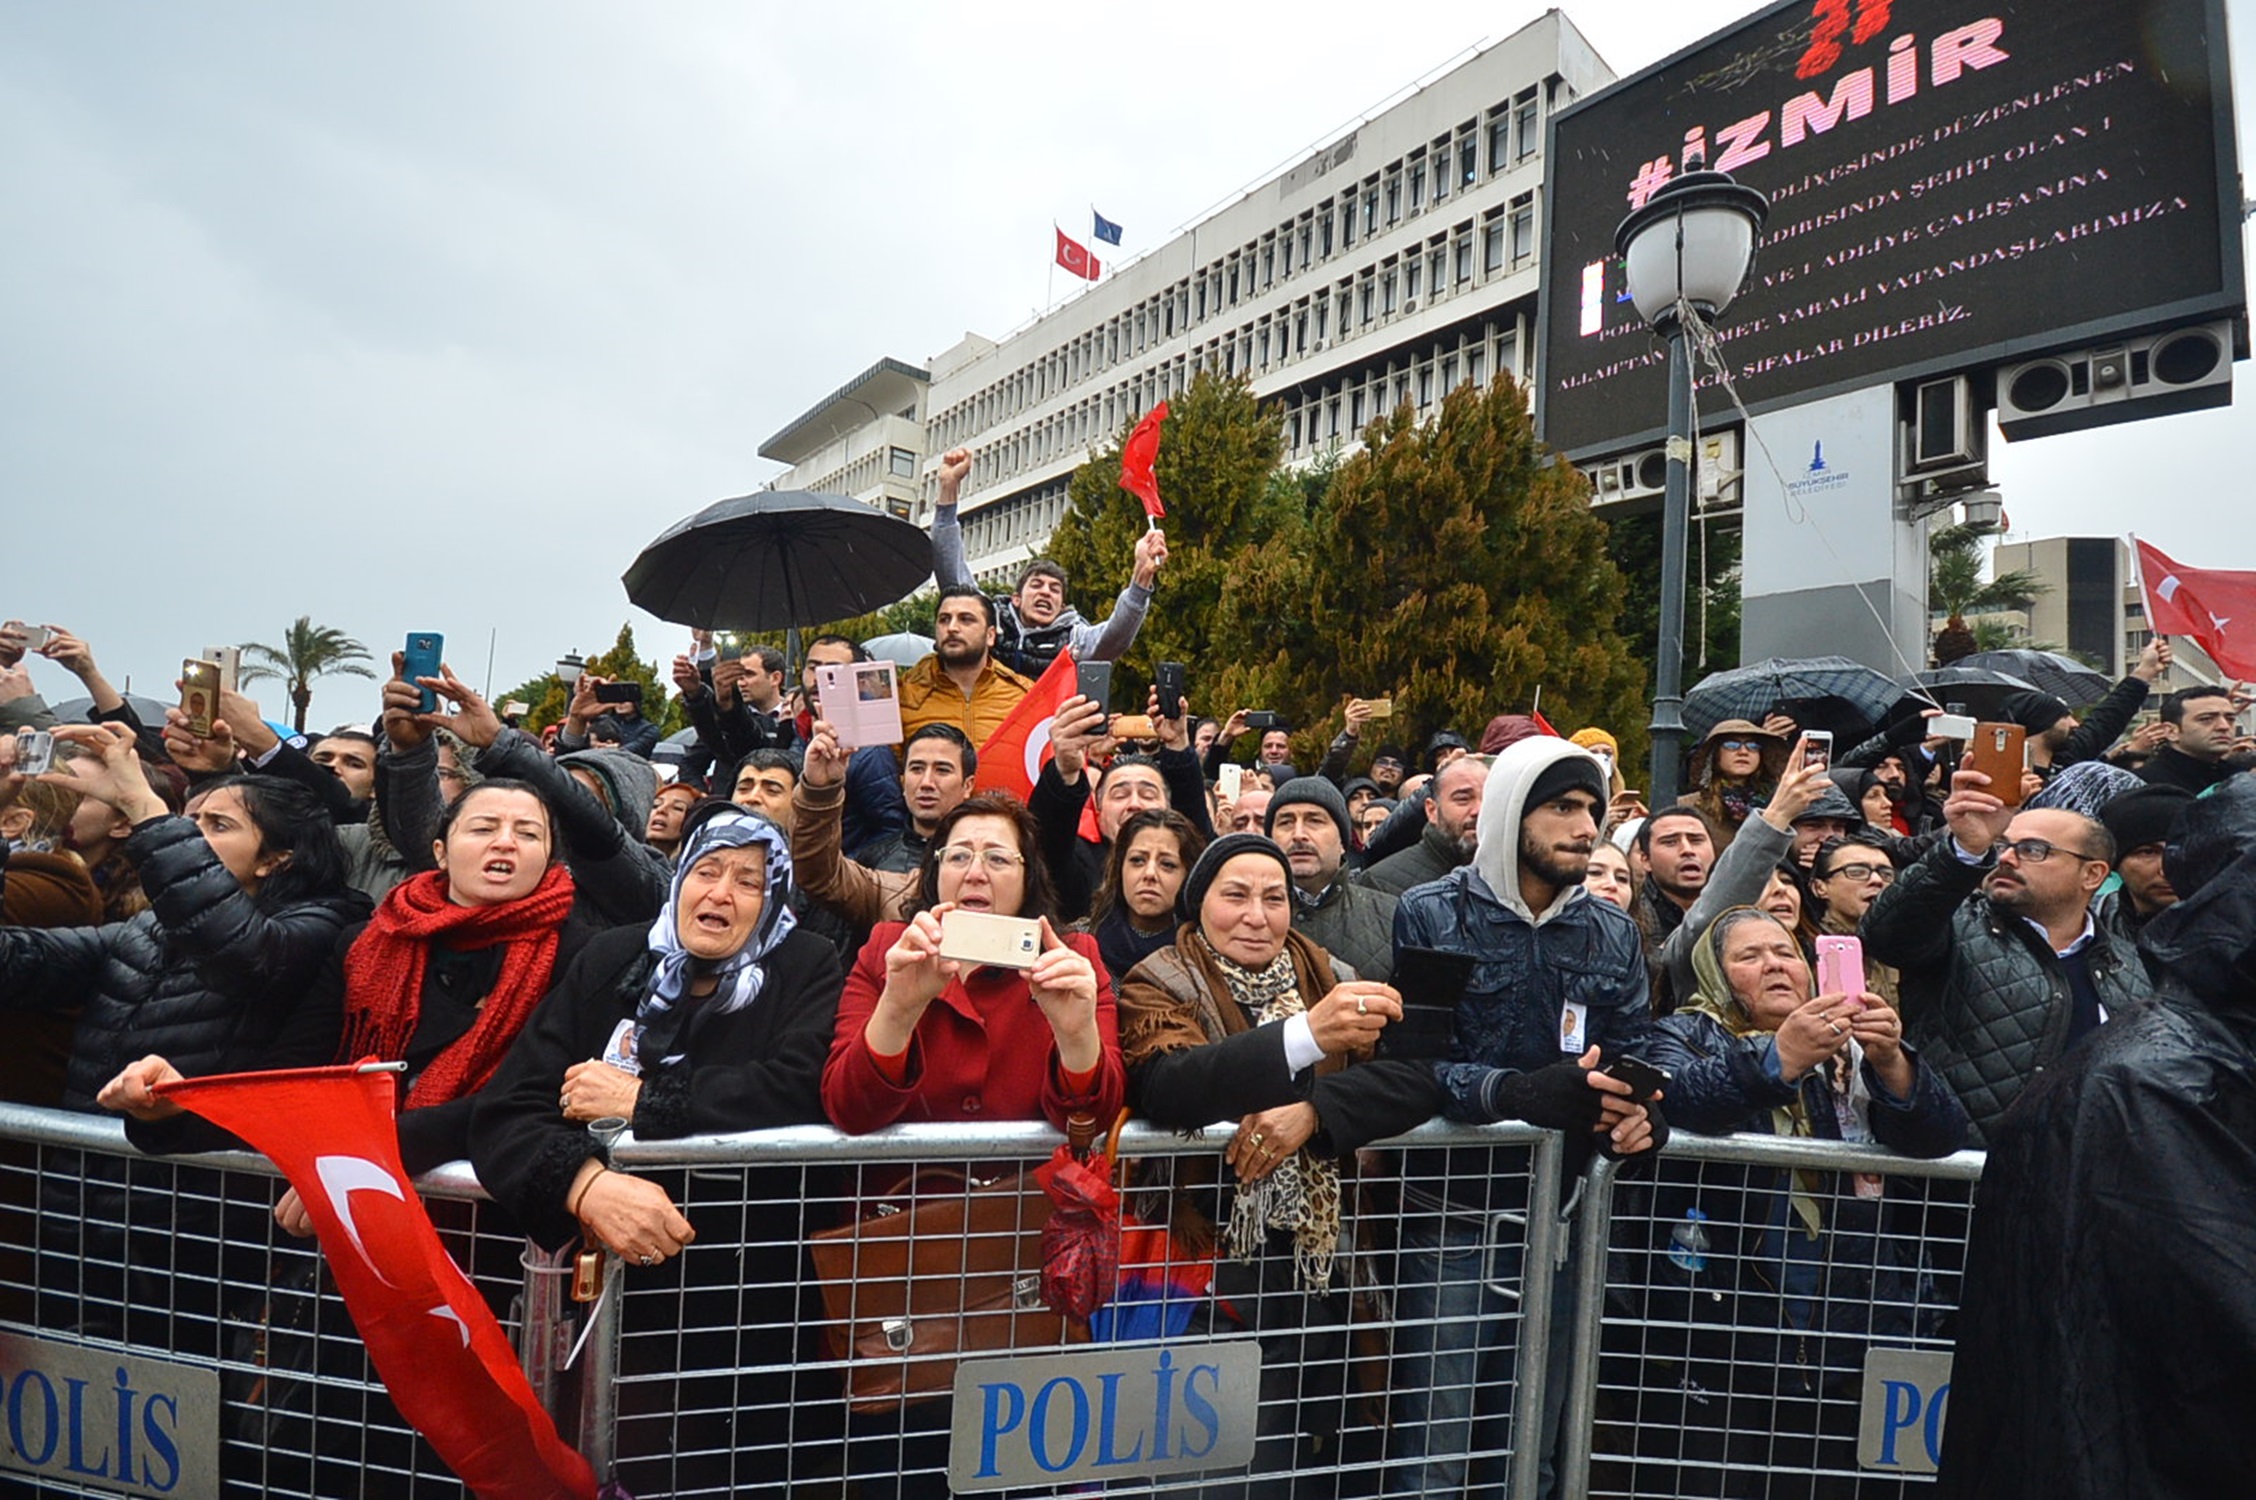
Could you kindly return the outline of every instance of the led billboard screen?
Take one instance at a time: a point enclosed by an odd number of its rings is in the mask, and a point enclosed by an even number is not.
[[[1962,368],[2244,306],[2223,12],[2212,0],[1795,0],[1769,9],[1555,117],[1548,168],[1539,415],[1547,442],[1577,457],[1657,438],[1665,422],[1665,365],[1660,347],[1628,301],[1612,239],[1621,218],[1689,164],[1727,171],[1772,199],[1752,283],[1719,323],[1721,342],[1740,395],[1753,409]],[[1699,409],[1708,419],[1729,408],[1723,390],[1703,377]]]

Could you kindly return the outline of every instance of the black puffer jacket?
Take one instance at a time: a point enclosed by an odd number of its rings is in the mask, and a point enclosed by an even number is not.
[[[2074,1003],[2067,978],[2049,945],[2023,919],[2000,910],[1977,892],[1995,857],[1975,866],[1962,863],[1948,834],[1876,899],[1859,928],[1869,957],[1900,969],[1899,996],[1906,1040],[1919,1047],[1965,1107],[1973,1125],[1973,1143],[1980,1146],[2026,1085],[2066,1049]],[[2096,924],[2088,962],[2095,987],[2108,1014],[2118,1014],[2149,993],[2144,969],[2115,945],[2105,924]]]
[[[151,1052],[165,1057],[189,1077],[213,1074],[254,1060],[320,971],[343,929],[370,914],[367,899],[354,891],[264,912],[229,873],[193,823],[168,815],[137,826],[124,847],[152,904],[150,910],[120,924],[62,929],[0,928],[0,1010],[49,1011],[80,1006],[63,1101],[65,1108],[92,1112],[97,1091],[127,1063]]]

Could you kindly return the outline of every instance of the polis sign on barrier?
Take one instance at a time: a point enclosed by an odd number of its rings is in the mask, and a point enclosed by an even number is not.
[[[1859,1436],[1859,1463],[1862,1468],[1892,1473],[1935,1474],[1938,1469],[1951,1380],[1952,1355],[1947,1352],[1874,1347],[1867,1350]]]
[[[1654,440],[1666,411],[1665,356],[1628,299],[1613,234],[1623,217],[1675,177],[1700,165],[1728,172],[1771,199],[1752,282],[1722,321],[1718,337],[1740,394],[1754,411],[1925,375],[1952,373],[2096,339],[2236,312],[2245,305],[2229,74],[2221,0],[1787,0],[1554,116],[1548,164],[1538,421],[1546,441],[1575,459]],[[1703,378],[1698,406],[1712,420],[1730,409],[1721,385]]]
[[[213,1370],[136,1355],[0,1332],[0,1469],[127,1495],[215,1497],[219,1494],[219,1377]]]
[[[948,1483],[957,1494],[1245,1467],[1255,1447],[1261,1356],[1257,1341],[1243,1340],[1104,1346],[1068,1354],[1000,1357],[961,1363],[955,1377]]]

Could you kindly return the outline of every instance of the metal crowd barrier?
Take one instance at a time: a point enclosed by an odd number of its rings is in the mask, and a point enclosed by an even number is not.
[[[1577,1245],[1575,1354],[1561,1463],[1565,1497],[1682,1497],[1891,1496],[1931,1482],[1947,1403],[1949,1361],[1972,1194],[1985,1160],[1977,1151],[1926,1161],[1836,1142],[1749,1135],[1709,1138],[1678,1133],[1651,1167],[1596,1161],[1589,1172]]]
[[[0,1104],[0,1426],[0,1494],[461,1497],[466,1491],[393,1408],[311,1240],[291,1238],[271,1217],[283,1184],[265,1158],[241,1151],[180,1158],[145,1158],[126,1143],[120,1122],[106,1118]],[[522,1285],[522,1236],[502,1223],[465,1165],[457,1164],[421,1179],[430,1214],[453,1256],[507,1324]]]
[[[910,1167],[949,1162],[984,1183],[1046,1161],[1058,1138],[1043,1125],[922,1126],[853,1139],[819,1128],[616,1146],[617,1165],[665,1184],[699,1232],[685,1254],[659,1268],[609,1266],[598,1301],[572,1301],[568,1260],[533,1254],[459,1164],[422,1179],[434,1220],[519,1347],[536,1389],[602,1475],[633,1495],[907,1496],[959,1492],[1335,1497],[1433,1494],[1403,1458],[1409,1412],[1476,1411],[1470,1428],[1420,1424],[1429,1454],[1479,1495],[1537,1496],[1547,1368],[1565,1376],[1556,1495],[1886,1494],[1939,1432],[1943,1397],[1930,1372],[1867,1374],[1867,1347],[1914,1360],[1946,1353],[1974,1154],[1924,1164],[1827,1142],[1677,1137],[1656,1167],[1596,1163],[1562,1204],[1558,1137],[1522,1126],[1464,1127],[1435,1122],[1364,1155],[1344,1192],[1336,1298],[1313,1313],[1284,1275],[1224,1285],[1235,1320],[1206,1301],[1163,1292],[1151,1310],[1188,1326],[1119,1342],[1070,1334],[1001,1355],[907,1345],[878,1364],[951,1372],[957,1399],[845,1398],[853,1364],[832,1344],[808,1236],[862,1219]],[[254,1155],[141,1159],[109,1120],[0,1105],[0,1489],[32,1473],[35,1494],[462,1495],[463,1489],[393,1411],[311,1246],[273,1226],[274,1171]],[[1842,1235],[1813,1290],[1818,1332],[1798,1350],[1760,1286],[1761,1237],[1810,1212]],[[1128,1127],[1130,1223],[1163,1220],[1170,1184],[1211,1179],[1222,1138]],[[1419,1319],[1404,1243],[1446,1226],[1472,1246],[1473,1299]],[[1474,1342],[1512,1353],[1504,1376],[1430,1362],[1420,1351]],[[120,1481],[120,1464],[153,1481],[201,1463],[217,1473],[212,1488]],[[1876,1408],[1886,1464],[1859,1463],[1855,1429]],[[1435,1203],[1486,1193],[1495,1211],[1442,1217]],[[1886,1209],[1885,1234],[1860,1239],[1862,1204]],[[1858,1171],[1887,1174],[1887,1198],[1859,1197]],[[31,1352],[60,1363],[26,1387]],[[1763,1369],[1813,1373],[1793,1389]]]

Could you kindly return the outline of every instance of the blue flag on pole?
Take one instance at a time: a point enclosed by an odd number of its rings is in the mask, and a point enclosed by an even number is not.
[[[1121,226],[1108,220],[1101,214],[1092,210],[1094,222],[1093,234],[1095,239],[1118,247],[1122,242],[1123,230]]]

